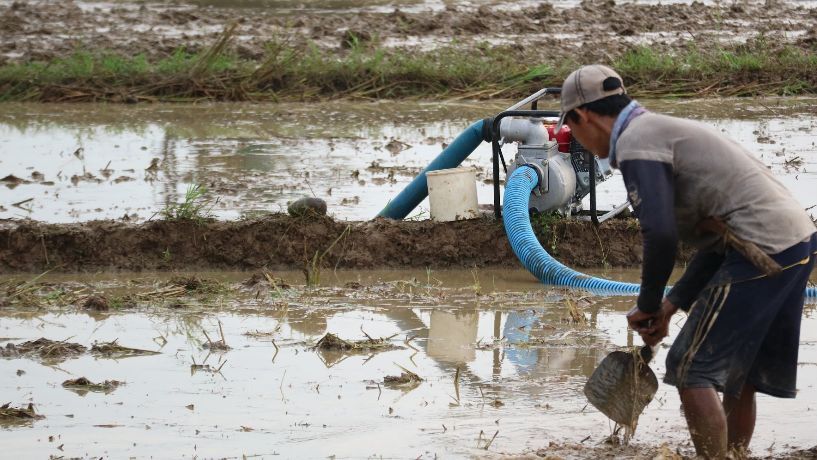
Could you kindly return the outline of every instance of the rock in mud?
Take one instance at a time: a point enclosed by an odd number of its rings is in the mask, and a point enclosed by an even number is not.
[[[105,296],[93,294],[86,297],[83,301],[81,306],[84,309],[96,311],[107,311],[111,308],[108,300]]]
[[[310,215],[325,216],[327,212],[327,203],[322,199],[310,197],[304,197],[292,203],[288,207],[288,212],[291,216],[298,217],[306,216]]]

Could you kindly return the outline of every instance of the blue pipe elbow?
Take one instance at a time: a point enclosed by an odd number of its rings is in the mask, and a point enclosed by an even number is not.
[[[620,282],[593,277],[573,270],[563,265],[544,250],[534,234],[529,217],[529,196],[538,183],[538,176],[533,168],[522,166],[515,170],[506,183],[503,208],[503,222],[514,253],[526,268],[544,284],[565,287],[584,289],[597,294],[608,295],[637,294],[640,288],[639,284]],[[810,300],[817,298],[817,287],[808,287],[805,292],[805,297]]]
[[[417,207],[428,195],[426,172],[458,167],[484,140],[483,126],[485,121],[481,120],[474,123],[464,131],[447,147],[399,194],[380,211],[377,217],[385,217],[393,219],[403,219]]]

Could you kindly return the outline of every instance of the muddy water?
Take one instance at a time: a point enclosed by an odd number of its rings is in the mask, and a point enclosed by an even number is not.
[[[214,216],[226,219],[285,209],[287,203],[302,196],[317,196],[328,200],[330,213],[342,219],[368,219],[376,215],[439,151],[473,121],[500,112],[509,102],[475,103],[420,103],[403,101],[371,103],[282,104],[148,105],[136,106],[3,104],[0,117],[0,177],[11,175],[20,180],[0,182],[0,218],[30,218],[43,221],[64,222],[109,218],[150,219],[170,203],[180,202],[190,184],[203,184],[209,189],[210,209]],[[817,155],[812,134],[817,124],[814,99],[766,99],[762,100],[698,100],[678,102],[645,102],[651,109],[706,120],[752,150],[791,189],[804,207],[817,205]],[[464,164],[479,168],[478,192],[480,203],[492,203],[489,144],[482,144]],[[599,203],[602,208],[619,204],[625,197],[621,180],[615,177],[599,186]],[[427,217],[427,201],[413,214],[417,217]],[[515,147],[507,145],[506,154],[512,157]]]
[[[520,271],[422,272],[340,272],[326,287],[308,290],[302,287],[270,295],[253,293],[221,301],[219,307],[172,310],[152,305],[114,314],[85,314],[71,307],[40,311],[0,310],[0,342],[17,342],[42,337],[86,344],[117,339],[122,345],[161,352],[157,355],[111,360],[84,356],[54,364],[25,359],[0,359],[0,392],[15,405],[31,402],[46,419],[0,428],[0,443],[17,458],[42,458],[48,455],[129,457],[237,457],[248,455],[308,458],[381,456],[407,458],[460,457],[533,452],[554,442],[594,449],[612,432],[606,419],[586,404],[580,389],[596,364],[609,350],[634,343],[624,326],[623,313],[631,304],[632,298],[600,298],[581,303],[588,325],[570,324],[562,293],[544,291]],[[795,401],[759,397],[759,423],[753,446],[758,455],[817,445],[813,414],[817,405],[817,316],[810,306],[804,317],[799,370],[800,393]],[[672,450],[690,451],[676,394],[664,384],[642,418],[635,442],[639,449],[667,442]],[[370,354],[321,353],[310,348],[327,331],[346,339],[386,336],[398,349]],[[95,381],[115,379],[126,383],[112,392],[80,394],[61,388],[61,381],[82,376]],[[415,387],[391,388],[382,383],[384,376],[401,374],[401,366],[425,379]],[[87,282],[98,288],[121,287],[151,278],[141,274],[135,282],[125,275]],[[209,354],[203,331],[217,338],[220,321],[230,351]],[[570,449],[567,457],[592,458],[594,452]],[[653,366],[659,376],[663,375],[664,348]],[[192,364],[206,364],[221,372],[191,371]],[[205,275],[224,280],[240,279],[236,273]],[[633,271],[617,273],[626,280],[638,276]],[[354,279],[364,287],[339,287]],[[283,275],[290,282],[298,282],[295,273]],[[684,321],[673,324],[673,335]],[[461,372],[455,387],[456,368]]]

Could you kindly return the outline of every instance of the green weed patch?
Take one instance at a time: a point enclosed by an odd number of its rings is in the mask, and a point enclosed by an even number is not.
[[[281,42],[269,42],[265,56],[258,60],[242,59],[229,50],[234,28],[228,27],[212,46],[196,54],[180,49],[163,59],[152,61],[142,55],[120,56],[109,52],[82,50],[53,61],[10,64],[0,67],[0,100],[63,101],[100,101],[121,102],[222,100],[245,101],[314,100],[334,98],[409,98],[442,99],[462,98],[481,99],[524,96],[546,86],[559,86],[565,76],[582,63],[581,58],[550,57],[539,49],[481,44],[474,46],[454,45],[427,51],[410,51],[354,41],[344,51],[328,50],[314,46],[294,47]],[[632,93],[638,95],[692,97],[719,95],[729,96],[814,94],[817,90],[817,52],[792,45],[773,46],[761,38],[742,45],[695,47],[672,53],[662,53],[648,47],[636,47],[611,57],[607,63],[620,71]]]

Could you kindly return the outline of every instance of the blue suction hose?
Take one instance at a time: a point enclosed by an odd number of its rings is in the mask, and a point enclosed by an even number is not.
[[[378,216],[394,219],[403,219],[415,209],[428,195],[428,189],[426,173],[443,169],[454,168],[460,165],[482,142],[488,138],[485,129],[491,126],[483,120],[479,120],[471,125],[464,131],[447,147],[397,196],[381,210]]]
[[[539,180],[536,170],[527,166],[521,166],[512,173],[506,184],[503,208],[503,222],[513,251],[525,267],[544,284],[565,287],[584,289],[601,295],[633,295],[639,292],[640,284],[613,281],[590,276],[570,269],[548,254],[538,241],[531,226],[529,214],[529,197],[534,188],[538,185]],[[805,297],[810,300],[817,299],[817,287],[807,287]]]

